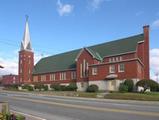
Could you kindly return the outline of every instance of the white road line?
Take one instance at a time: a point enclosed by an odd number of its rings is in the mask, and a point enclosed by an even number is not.
[[[11,112],[19,114],[26,116],[31,117],[35,119],[42,120],[46,120],[46,119],[39,117],[35,116],[25,113],[13,110],[10,110]]]

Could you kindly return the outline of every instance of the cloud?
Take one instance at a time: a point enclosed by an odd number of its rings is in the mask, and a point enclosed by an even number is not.
[[[157,20],[155,20],[152,24],[152,28],[157,29],[159,29],[159,19]]]
[[[11,74],[18,74],[18,52],[15,52],[18,50],[14,50],[12,54],[13,54],[14,57],[10,58],[4,58],[0,57],[0,65],[1,65],[5,68],[1,69],[0,70],[0,75]],[[34,64],[35,64],[42,58],[48,56],[47,54],[43,54],[36,52],[35,51],[34,57],[34,61],[35,59]],[[4,53],[0,53],[1,55]]]
[[[74,7],[73,5],[69,4],[64,4],[59,0],[57,2],[57,10],[60,16],[68,15],[69,14],[73,11]]]
[[[156,79],[156,75],[154,74],[159,73],[159,61],[158,63],[159,57],[159,48],[153,48],[155,49],[151,49],[150,52],[150,63],[151,73],[150,71],[151,75],[151,79],[157,80]]]
[[[145,13],[142,11],[138,11],[138,13],[137,11],[135,15],[138,16],[140,16]]]
[[[16,61],[19,61],[14,58],[15,59],[8,59],[0,58],[0,64],[5,68],[1,69],[0,70],[0,75],[9,74],[17,74],[18,72],[18,68],[17,70],[18,66],[18,62]]]
[[[104,2],[108,2],[112,0],[88,0],[91,2],[89,2],[91,7],[94,9],[94,10],[99,8]]]

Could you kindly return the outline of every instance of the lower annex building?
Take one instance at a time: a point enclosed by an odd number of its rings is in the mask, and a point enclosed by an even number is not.
[[[21,43],[21,48],[19,52],[19,79],[21,84],[31,84],[33,85],[37,83],[47,84],[48,86],[58,83],[63,85],[67,85],[72,82],[76,83],[79,91],[85,91],[88,85],[95,84],[99,86],[99,90],[109,90],[114,91],[118,90],[120,83],[127,79],[133,79],[135,84],[138,80],[145,79],[149,79],[149,26],[143,26],[143,33],[117,40],[96,45],[59,54],[43,58],[34,66],[34,54],[31,47],[29,29],[28,20],[26,20],[26,23],[23,40]]]

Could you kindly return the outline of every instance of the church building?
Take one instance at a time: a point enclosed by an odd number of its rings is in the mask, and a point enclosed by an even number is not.
[[[132,79],[135,84],[138,80],[145,79],[149,79],[149,26],[143,26],[143,32],[139,34],[125,38],[120,39],[91,46],[62,53],[47,57],[45,57],[40,60],[34,65],[34,51],[32,50],[30,37],[29,30],[28,20],[26,20],[24,35],[23,39],[21,43],[21,48],[19,52],[19,79],[21,84],[29,84],[33,85],[39,83],[45,84],[49,86],[52,84],[56,84],[58,83],[63,85],[67,85],[72,82],[76,83],[79,91],[84,91],[87,89],[88,85],[95,84],[99,87],[99,90],[117,91],[119,87],[120,83],[121,83],[126,79]]]

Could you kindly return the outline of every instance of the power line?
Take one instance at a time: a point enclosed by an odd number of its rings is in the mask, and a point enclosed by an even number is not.
[[[8,42],[3,40],[0,40],[0,44],[5,44],[11,46],[17,47],[18,45],[12,42]]]
[[[10,40],[5,40],[4,42],[4,38],[3,40],[0,40],[0,44],[4,44],[10,46],[18,48],[21,46],[17,44],[14,44],[16,43]],[[34,50],[42,54],[44,53],[49,54],[53,54],[50,52],[37,49]]]

